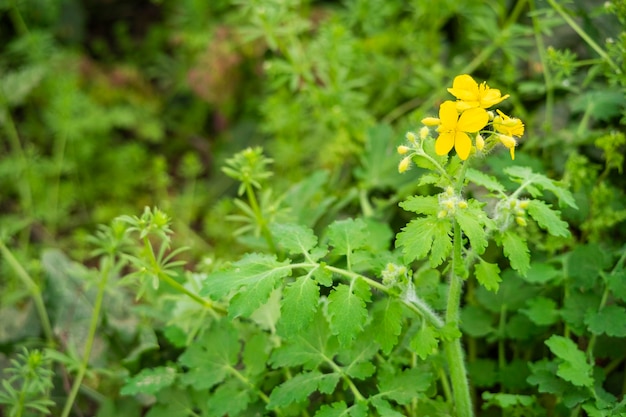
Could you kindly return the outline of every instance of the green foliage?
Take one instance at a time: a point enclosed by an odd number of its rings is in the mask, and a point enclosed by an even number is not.
[[[2,190],[0,225],[0,414],[10,416],[285,416],[617,416],[625,414],[626,284],[624,163],[626,107],[626,8],[623,2],[542,2],[426,1],[349,0],[338,2],[241,0],[124,2],[26,1],[0,2],[0,186]],[[457,98],[459,113],[467,100],[448,90],[461,73],[509,97],[496,107],[513,117],[498,131],[493,116],[477,137],[472,131],[468,159],[461,159],[456,149],[443,154],[437,141],[451,123],[431,120],[420,129],[419,120],[440,115],[434,106]],[[464,138],[461,112],[453,140]]]

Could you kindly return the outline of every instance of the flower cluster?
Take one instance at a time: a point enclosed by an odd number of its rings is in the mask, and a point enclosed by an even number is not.
[[[520,119],[509,117],[497,109],[497,115],[487,109],[507,99],[509,95],[502,95],[499,90],[490,88],[485,82],[479,84],[469,75],[465,74],[457,76],[454,80],[452,88],[447,89],[457,100],[449,100],[442,103],[439,109],[439,117],[427,117],[421,121],[427,130],[421,129],[420,134],[420,140],[429,135],[428,127],[435,127],[438,134],[435,143],[435,151],[437,155],[446,155],[454,148],[460,159],[465,160],[469,157],[473,150],[478,151],[488,151],[497,143],[501,143],[510,150],[511,158],[514,159],[514,152],[517,140],[524,132],[524,125]],[[399,171],[404,172],[410,165],[410,156],[406,156],[399,165]],[[397,149],[400,154],[405,154],[409,152],[410,148],[406,146],[402,146]]]

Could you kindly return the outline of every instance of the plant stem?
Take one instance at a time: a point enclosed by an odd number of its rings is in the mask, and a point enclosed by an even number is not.
[[[278,253],[265,219],[257,201],[256,196],[253,189],[251,184],[249,182],[245,182],[246,195],[247,195],[250,205],[255,214],[257,225],[261,228],[261,233],[266,241],[268,245],[271,252],[275,254]]]
[[[92,349],[96,331],[98,326],[99,317],[104,295],[110,272],[115,261],[114,256],[110,256],[104,259],[97,293],[86,342],[84,349],[83,358],[77,375],[75,379],[61,415],[61,417],[68,417],[76,398],[82,382],[87,370],[88,364]]]
[[[588,45],[610,65],[617,73],[622,73],[619,67],[599,45],[576,23],[555,0],[547,0],[550,5],[566,22]]]
[[[54,338],[51,325],[41,293],[41,289],[30,276],[14,256],[1,239],[0,240],[0,251],[11,267],[22,281],[32,295],[39,318],[47,341],[50,346],[54,346]]]
[[[541,29],[538,17],[537,17],[535,4],[534,0],[529,0],[529,3],[531,11],[531,16],[536,44],[543,71],[544,81],[546,89],[546,105],[544,127],[547,133],[551,132],[552,126],[553,113],[554,105],[554,85],[551,72],[548,66],[548,58],[547,60],[545,45],[541,33]]]
[[[451,341],[446,341],[444,347],[449,368],[456,412],[456,417],[472,417],[473,415],[470,392],[464,360],[464,355],[460,338],[455,338]],[[462,240],[460,225],[454,220],[454,246],[452,264],[451,268],[445,319],[446,325],[458,329],[459,325],[459,314],[462,289],[462,280],[457,271],[464,267],[458,263],[462,262]]]

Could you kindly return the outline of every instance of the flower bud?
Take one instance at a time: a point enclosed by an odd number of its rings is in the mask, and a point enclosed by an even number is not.
[[[468,203],[465,201],[459,201],[458,203],[458,207],[462,209],[466,209],[468,207]]]
[[[516,223],[520,226],[524,227],[527,226],[527,222],[526,222],[525,218],[519,216],[515,218]]]
[[[427,117],[421,120],[421,122],[426,126],[437,126],[441,123],[439,118],[431,117]]]
[[[529,204],[529,200],[521,200],[519,203],[519,207],[522,209],[524,209],[528,208]]]
[[[411,157],[409,156],[401,160],[401,161],[399,164],[398,169],[399,173],[402,173],[406,172],[410,165],[411,161]]]
[[[419,135],[422,140],[426,139],[429,135],[430,134],[430,130],[427,126],[423,126],[420,130]]]
[[[412,143],[416,143],[417,138],[415,134],[412,132],[407,132],[405,136],[405,137],[408,141]]]
[[[476,147],[478,151],[482,151],[484,149],[485,143],[484,139],[483,139],[482,135],[478,134],[476,137]]]
[[[401,145],[397,147],[397,150],[398,154],[403,155],[409,152],[410,150],[410,148],[406,146],[402,145]]]
[[[442,210],[440,211],[439,211],[437,215],[439,219],[444,218],[448,216],[448,212],[446,210]]]

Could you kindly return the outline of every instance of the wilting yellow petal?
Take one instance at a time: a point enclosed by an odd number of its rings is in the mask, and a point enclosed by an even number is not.
[[[471,146],[471,141],[468,135],[461,131],[456,133],[454,141],[454,146],[458,156],[462,160],[466,160],[470,154]]]
[[[455,137],[453,133],[446,132],[440,134],[435,143],[435,150],[438,155],[444,155],[448,154],[454,145]]]

